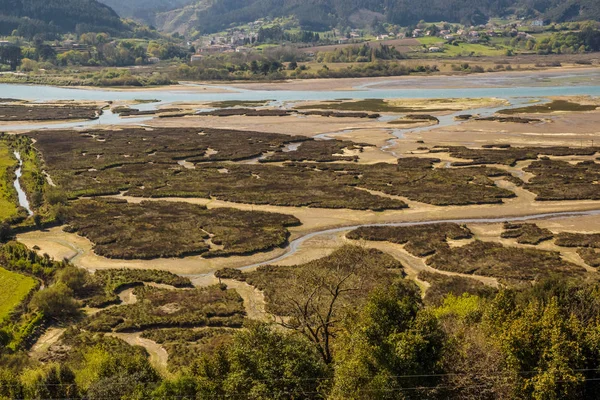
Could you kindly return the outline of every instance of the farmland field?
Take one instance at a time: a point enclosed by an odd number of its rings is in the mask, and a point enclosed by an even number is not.
[[[17,166],[17,162],[8,146],[4,143],[0,142],[0,221],[13,217],[17,213],[16,192],[13,186],[14,176],[14,170]]]
[[[37,285],[36,281],[33,278],[6,270],[0,267],[0,323],[9,317],[11,313],[31,292]]]

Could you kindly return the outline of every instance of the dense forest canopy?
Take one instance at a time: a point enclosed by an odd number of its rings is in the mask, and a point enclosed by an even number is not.
[[[40,32],[72,32],[78,28],[83,31],[103,31],[110,32],[121,31],[126,29],[117,13],[109,7],[95,0],[0,0],[0,34],[6,35],[17,29],[26,31],[33,30]]]
[[[132,0],[100,0],[114,8],[124,16],[136,17],[136,10],[144,9],[145,21],[152,23],[151,11],[159,12],[184,6],[194,7],[198,10],[192,14],[199,31],[206,33],[216,32],[234,25],[250,22],[265,17],[295,16],[305,29],[324,30],[339,24],[348,25],[359,25],[369,21],[377,20],[406,26],[415,24],[422,20],[430,22],[441,21],[475,24],[485,23],[489,18],[510,15],[527,18],[541,18],[556,22],[591,19],[600,20],[600,3],[595,0],[417,0],[227,0],[177,0],[166,2]]]

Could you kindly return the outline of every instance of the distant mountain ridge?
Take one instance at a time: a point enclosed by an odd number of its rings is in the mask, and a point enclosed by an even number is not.
[[[0,34],[9,34],[15,29],[30,30],[44,32],[44,29],[61,33],[75,31],[78,26],[82,29],[92,31],[119,31],[126,29],[118,14],[108,6],[95,0],[0,0]]]
[[[176,31],[192,27],[199,32],[208,33],[216,32],[238,24],[247,23],[266,16],[272,17],[295,16],[304,28],[318,30],[327,29],[338,24],[354,26],[372,23],[374,19],[399,24],[405,26],[415,24],[422,20],[429,22],[440,21],[470,23],[477,24],[485,22],[491,17],[514,15],[527,18],[539,18],[559,22],[589,19],[600,20],[600,1],[596,0],[173,0],[169,1],[153,0],[100,0],[116,9],[122,16],[139,18],[166,31]]]

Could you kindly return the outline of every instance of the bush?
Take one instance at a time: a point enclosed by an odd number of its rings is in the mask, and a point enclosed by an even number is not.
[[[53,318],[60,319],[68,317],[72,317],[78,314],[79,304],[73,297],[73,291],[65,284],[60,282],[44,290],[39,291],[35,293],[29,305],[29,309],[40,311],[48,318]]]
[[[61,282],[67,286],[75,295],[80,296],[87,292],[87,287],[90,282],[90,275],[86,270],[72,266],[68,266],[64,268],[57,273],[57,280]]]

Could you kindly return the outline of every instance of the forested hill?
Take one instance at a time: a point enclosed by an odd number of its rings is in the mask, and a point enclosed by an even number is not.
[[[592,19],[600,20],[600,1],[596,0],[169,0],[100,0],[114,7],[123,16],[135,16],[135,10],[143,9],[145,22],[172,26],[168,19],[173,19],[180,24],[193,24],[196,29],[206,33],[215,32],[234,25],[253,21],[261,17],[296,16],[306,29],[324,29],[341,24],[347,26],[358,26],[370,23],[375,20],[408,26],[423,20],[430,22],[444,21],[476,24],[486,22],[489,18],[510,15],[527,18],[540,18],[558,22]],[[155,11],[154,18],[150,15]]]
[[[117,32],[126,29],[118,14],[109,7],[95,0],[0,0],[0,34],[9,34],[16,29],[23,31],[24,35],[34,32],[71,32],[79,28],[82,31],[94,31]]]

